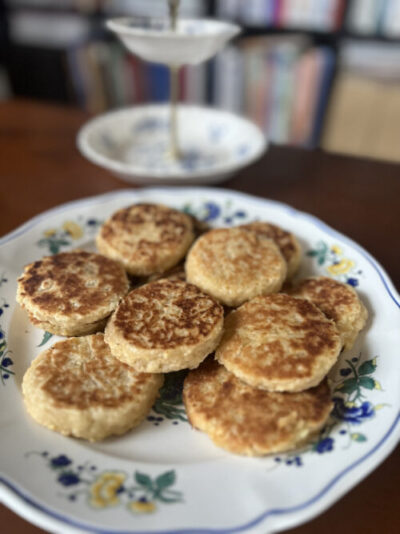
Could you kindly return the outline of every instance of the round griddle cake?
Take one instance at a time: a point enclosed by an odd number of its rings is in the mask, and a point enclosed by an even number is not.
[[[117,211],[103,224],[96,238],[96,243],[100,252],[109,257],[120,262],[131,275],[142,276],[163,272],[177,264],[185,255],[194,238],[193,225],[191,217],[179,211],[162,205],[150,204],[136,204]]]
[[[253,299],[230,313],[225,320],[225,331],[215,357],[230,371],[249,385],[271,391],[301,391],[317,385],[336,362],[341,349],[341,342],[339,334],[333,321],[329,320],[316,306],[307,300],[293,297],[283,294],[275,294]]]
[[[105,343],[103,333],[89,336],[68,339],[59,342],[43,352],[34,360],[24,376],[22,386],[24,401],[28,412],[38,423],[57,432],[94,441],[103,439],[108,436],[122,434],[140,423],[149,411],[163,382],[163,375],[138,373],[112,356],[108,347]]]
[[[104,326],[105,320],[117,306],[119,301],[129,291],[129,283],[124,269],[116,262],[99,254],[77,250],[46,257],[27,266],[18,281],[17,300],[26,311],[34,324],[54,334],[63,335],[81,335],[97,331]]]
[[[239,228],[229,228],[225,229],[214,229],[201,236],[189,251],[185,265],[187,280],[214,297],[225,305],[235,307],[256,296],[275,292],[280,289],[285,278],[287,269],[286,263],[277,246],[272,240],[261,237],[256,233]]]
[[[178,280],[161,279],[133,290],[123,299],[107,325],[105,333],[105,339],[114,355],[122,361],[134,367],[137,371],[150,372],[166,372],[195,367],[216,347],[222,334],[223,322],[223,307],[195,286]]]
[[[368,316],[367,310],[352,287],[328,277],[322,277],[309,278],[301,281],[297,287],[291,292],[292,295],[310,300],[330,319],[334,321],[341,336],[343,345],[345,349],[350,349],[353,345],[359,333],[365,326]]]
[[[258,221],[238,227],[256,232],[259,235],[273,240],[277,245],[287,263],[287,279],[291,279],[297,271],[299,267],[301,259],[301,247],[296,237],[291,233],[271,223],[265,222]]]
[[[290,450],[303,444],[321,429],[326,421],[333,407],[327,382],[323,381],[319,386],[299,393],[291,393],[269,392],[250,387],[237,378],[214,360],[208,359],[197,369],[188,373],[184,383],[183,398],[189,420],[194,427],[206,432],[215,444],[231,452],[251,456],[258,456]]]

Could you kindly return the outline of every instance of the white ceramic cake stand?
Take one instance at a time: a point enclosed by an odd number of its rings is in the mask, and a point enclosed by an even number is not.
[[[171,85],[171,104],[137,106],[103,114],[91,121],[82,128],[78,136],[78,146],[83,155],[93,162],[113,172],[126,181],[143,184],[172,184],[215,183],[227,179],[236,171],[256,160],[266,149],[265,135],[254,123],[228,112],[205,107],[178,104],[176,83]],[[135,18],[110,19],[106,26],[114,31],[130,51],[144,60],[169,65],[171,69],[171,80],[176,82],[177,69],[183,65],[200,63],[214,56],[229,40],[240,32],[240,28],[234,24],[205,19],[178,19],[174,30],[169,19]]]
[[[226,45],[226,43],[241,31],[239,26],[229,23],[206,19],[178,19],[176,30],[172,30],[168,19],[157,19],[138,17],[126,17],[107,20],[108,28],[117,34],[128,50],[146,61],[165,64],[171,66],[177,66],[191,64],[198,64],[211,58]]]
[[[92,162],[112,172],[128,182],[143,184],[177,184],[182,185],[210,183],[216,183],[227,179],[234,173],[253,162],[265,152],[266,140],[261,130],[253,123],[232,113],[207,107],[178,104],[178,129],[182,157],[176,160],[167,157],[169,142],[170,111],[168,104],[155,104],[157,105],[138,106],[105,113],[93,119],[83,126],[78,135],[77,143],[82,154]]]

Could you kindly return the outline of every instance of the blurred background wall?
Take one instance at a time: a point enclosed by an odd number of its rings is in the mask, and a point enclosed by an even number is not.
[[[182,69],[180,84],[182,101],[209,104],[244,114],[259,124],[273,142],[306,147],[320,147],[332,151],[400,162],[400,0],[181,0],[181,16],[214,17],[232,20],[243,26],[243,34],[209,63]],[[95,114],[113,108],[145,102],[168,100],[168,70],[164,66],[145,64],[125,51],[119,41],[105,29],[104,20],[112,16],[131,15],[167,16],[167,0],[0,0],[0,98],[27,97],[79,106]]]

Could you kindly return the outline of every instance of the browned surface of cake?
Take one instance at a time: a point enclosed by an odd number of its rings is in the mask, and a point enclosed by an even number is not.
[[[172,267],[182,259],[194,238],[193,225],[192,219],[187,215],[177,210],[158,204],[136,204],[117,211],[105,222],[101,228],[96,241],[98,249],[104,254],[120,262],[130,274],[138,276],[147,276],[154,273],[163,272]]]
[[[250,230],[255,232],[259,235],[273,240],[279,248],[288,265],[287,274],[287,278],[290,279],[298,269],[301,261],[301,248],[297,239],[293,234],[283,229],[278,226],[267,222],[257,221],[239,227]]]
[[[117,263],[102,255],[81,251],[70,251],[46,257],[27,266],[18,281],[17,301],[25,308],[33,322],[53,333],[64,335],[69,335],[85,333],[90,328],[96,329],[100,323],[115,309],[119,301],[128,292],[129,284],[124,269]]]
[[[215,361],[209,358],[197,369],[189,373],[184,382],[183,398],[189,419],[193,426],[207,433],[215,444],[231,452],[252,456],[257,456],[289,450],[303,444],[320,430],[326,421],[333,407],[330,397],[329,388],[325,380],[317,387],[298,393],[269,392],[250,387],[236,377]]]
[[[29,413],[40,424],[64,434],[94,440],[101,439],[112,434],[121,434],[139,423],[149,411],[163,382],[162,375],[137,373],[131,368],[112,356],[108,347],[105,343],[103,333],[90,336],[70,338],[56,343],[50,348],[41,353],[33,362],[24,376],[22,387],[26,406]]]
[[[326,316],[334,321],[338,329],[342,339],[342,344],[346,350],[352,347],[359,333],[365,326],[368,316],[367,310],[353,288],[348,285],[328,277],[314,277],[303,280],[291,291],[292,295],[307,299],[314,303]]]
[[[225,229],[214,229],[204,234],[198,239],[190,250],[185,265],[187,280],[211,295],[227,306],[237,306],[258,295],[271,293],[279,290],[286,276],[286,263],[276,244],[272,240],[262,237],[255,233],[239,228],[229,228]]]
[[[304,299],[295,298],[284,294],[275,294],[253,299],[230,313],[225,320],[225,331],[215,356],[227,369],[252,386],[274,391],[300,391],[316,385],[320,382],[337,360],[341,347],[339,334],[334,323],[330,320],[312,303]]]
[[[161,279],[138,288],[128,294],[121,302],[106,328],[106,341],[110,346],[114,355],[139,370],[164,372],[197,366],[216,346],[222,333],[223,321],[223,307],[195,286],[178,280]]]

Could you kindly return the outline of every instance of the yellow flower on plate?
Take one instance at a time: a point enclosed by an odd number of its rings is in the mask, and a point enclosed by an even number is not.
[[[118,496],[118,491],[127,477],[124,473],[116,472],[105,472],[100,474],[90,488],[90,504],[97,508],[103,508],[111,506],[115,506],[119,504],[120,500]]]
[[[342,250],[338,245],[334,245],[331,247],[331,251],[335,254],[338,255],[342,255]]]
[[[72,221],[67,221],[62,226],[63,230],[67,232],[73,239],[78,239],[82,237],[83,235],[83,231],[81,227],[76,223]]]
[[[45,237],[50,237],[56,234],[56,230],[54,229],[49,229],[45,231],[44,234]]]
[[[128,508],[132,511],[138,513],[152,513],[155,511],[156,507],[155,503],[150,501],[144,500],[140,500],[136,501],[133,501],[128,504]]]
[[[354,262],[350,260],[346,259],[342,259],[341,261],[330,266],[326,268],[328,272],[333,275],[337,275],[346,273],[351,269],[354,267]]]

